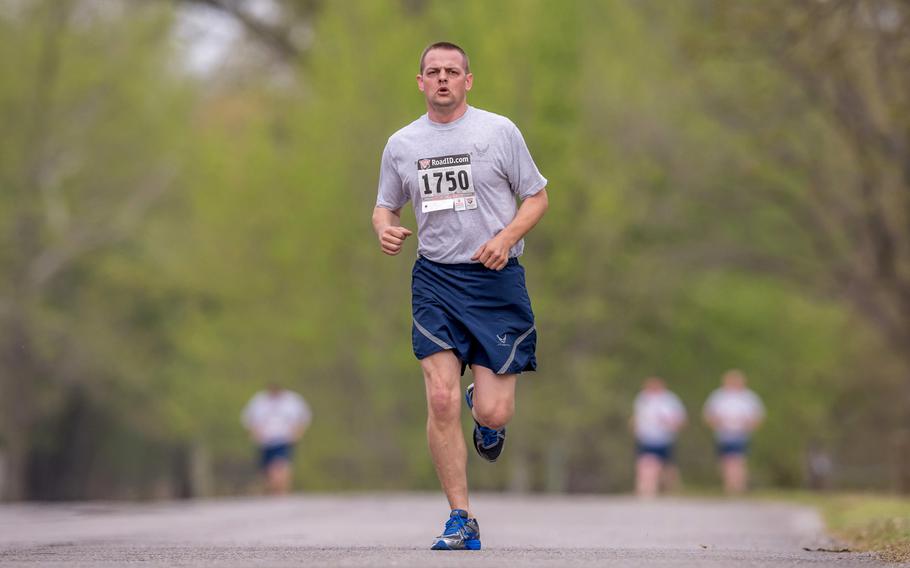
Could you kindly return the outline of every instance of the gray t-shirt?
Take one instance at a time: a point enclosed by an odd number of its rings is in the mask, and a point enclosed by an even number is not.
[[[546,188],[547,181],[539,172],[517,127],[505,117],[469,106],[465,114],[453,122],[444,124],[432,122],[425,114],[390,137],[383,152],[376,207],[397,210],[412,200],[418,227],[418,254],[430,260],[443,263],[468,263],[477,249],[510,223],[517,212],[516,196],[524,199]],[[522,239],[510,250],[510,257],[522,255],[524,244]]]

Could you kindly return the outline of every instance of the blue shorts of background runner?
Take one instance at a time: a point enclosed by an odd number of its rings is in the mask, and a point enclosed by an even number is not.
[[[728,440],[718,440],[716,443],[716,451],[719,456],[723,456],[744,455],[748,453],[749,439],[730,439]]]
[[[259,464],[262,469],[266,469],[272,464],[277,461],[290,461],[293,453],[293,448],[292,444],[284,443],[286,444],[278,444],[262,446],[260,449],[259,460]]]
[[[479,263],[455,264],[441,264],[419,257],[412,270],[412,312],[413,316],[412,339],[414,354],[420,360],[437,352],[451,349],[462,362],[462,374],[467,365],[477,364],[488,368],[497,374],[511,374],[537,370],[535,354],[537,336],[529,297],[526,289],[524,269],[513,257],[501,271],[490,270]]]
[[[636,442],[636,452],[638,456],[647,455],[651,455],[656,457],[661,461],[667,463],[673,461],[673,444],[647,444],[640,442]]]

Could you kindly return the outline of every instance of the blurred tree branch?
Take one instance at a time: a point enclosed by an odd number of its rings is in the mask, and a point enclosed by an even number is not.
[[[255,38],[269,47],[285,60],[299,60],[302,56],[305,49],[295,41],[294,25],[281,25],[264,20],[248,10],[249,3],[242,0],[177,0],[183,3],[203,6],[220,11],[236,19]]]
[[[90,253],[116,244],[130,237],[147,212],[166,191],[173,180],[174,172],[169,172],[165,175],[144,180],[135,190],[126,197],[118,210],[112,213],[106,212],[107,219],[91,220],[87,219],[81,224],[73,226],[55,244],[48,247],[31,259],[27,271],[27,281],[30,289],[39,290],[49,283],[57,275],[64,271],[73,263]]]

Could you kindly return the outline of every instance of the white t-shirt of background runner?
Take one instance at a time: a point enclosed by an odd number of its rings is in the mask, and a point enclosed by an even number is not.
[[[469,106],[465,114],[454,122],[443,124],[432,122],[425,114],[390,137],[382,155],[376,206],[396,211],[411,200],[415,212],[418,235],[418,254],[432,261],[443,263],[468,263],[477,249],[510,223],[517,212],[516,196],[524,199],[546,188],[547,180],[539,172],[517,127],[505,117]],[[522,239],[510,250],[510,258],[522,255],[524,244]]]
[[[275,396],[268,391],[261,391],[255,394],[245,407],[242,413],[242,421],[245,426],[260,433],[261,437],[260,442],[266,445],[275,445],[293,442],[293,434],[298,427],[305,427],[309,425],[312,415],[309,407],[304,399],[298,394],[287,390],[283,390]]]
[[[672,392],[666,390],[658,392],[640,392],[634,401],[634,428],[636,440],[644,445],[661,446],[672,443],[676,437],[676,425],[686,419],[686,411],[680,399]]]
[[[751,433],[750,424],[764,417],[765,410],[760,398],[752,391],[748,389],[731,389],[719,388],[711,393],[704,406],[704,416],[714,418],[719,424],[714,434],[718,441],[737,441],[747,439]]]

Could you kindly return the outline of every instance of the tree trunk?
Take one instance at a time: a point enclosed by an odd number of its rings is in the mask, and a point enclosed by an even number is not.
[[[910,495],[910,378],[904,383],[903,395],[904,399],[898,407],[900,411],[900,424],[893,438],[894,482],[895,490],[901,494]],[[905,352],[906,367],[910,374],[910,352]]]
[[[6,446],[2,453],[2,460],[0,464],[3,470],[0,474],[0,501],[21,501],[27,497],[27,453],[24,444],[13,443]]]
[[[208,452],[204,444],[199,441],[194,441],[190,447],[190,464],[191,496],[195,498],[208,497],[214,495],[214,478],[211,465],[211,460]]]
[[[893,486],[895,491],[902,494],[910,494],[910,429],[903,428],[894,433],[891,446],[893,465]]]
[[[28,435],[33,419],[33,397],[32,384],[38,377],[37,367],[33,355],[29,336],[21,315],[17,314],[9,318],[0,330],[6,336],[4,344],[0,348],[0,422],[0,437],[5,455],[4,488],[2,499],[9,501],[21,500],[27,497],[27,469]]]
[[[568,488],[568,457],[565,448],[560,444],[553,444],[546,452],[545,458],[546,462],[545,466],[546,470],[545,487],[546,492],[551,493],[565,493]]]

